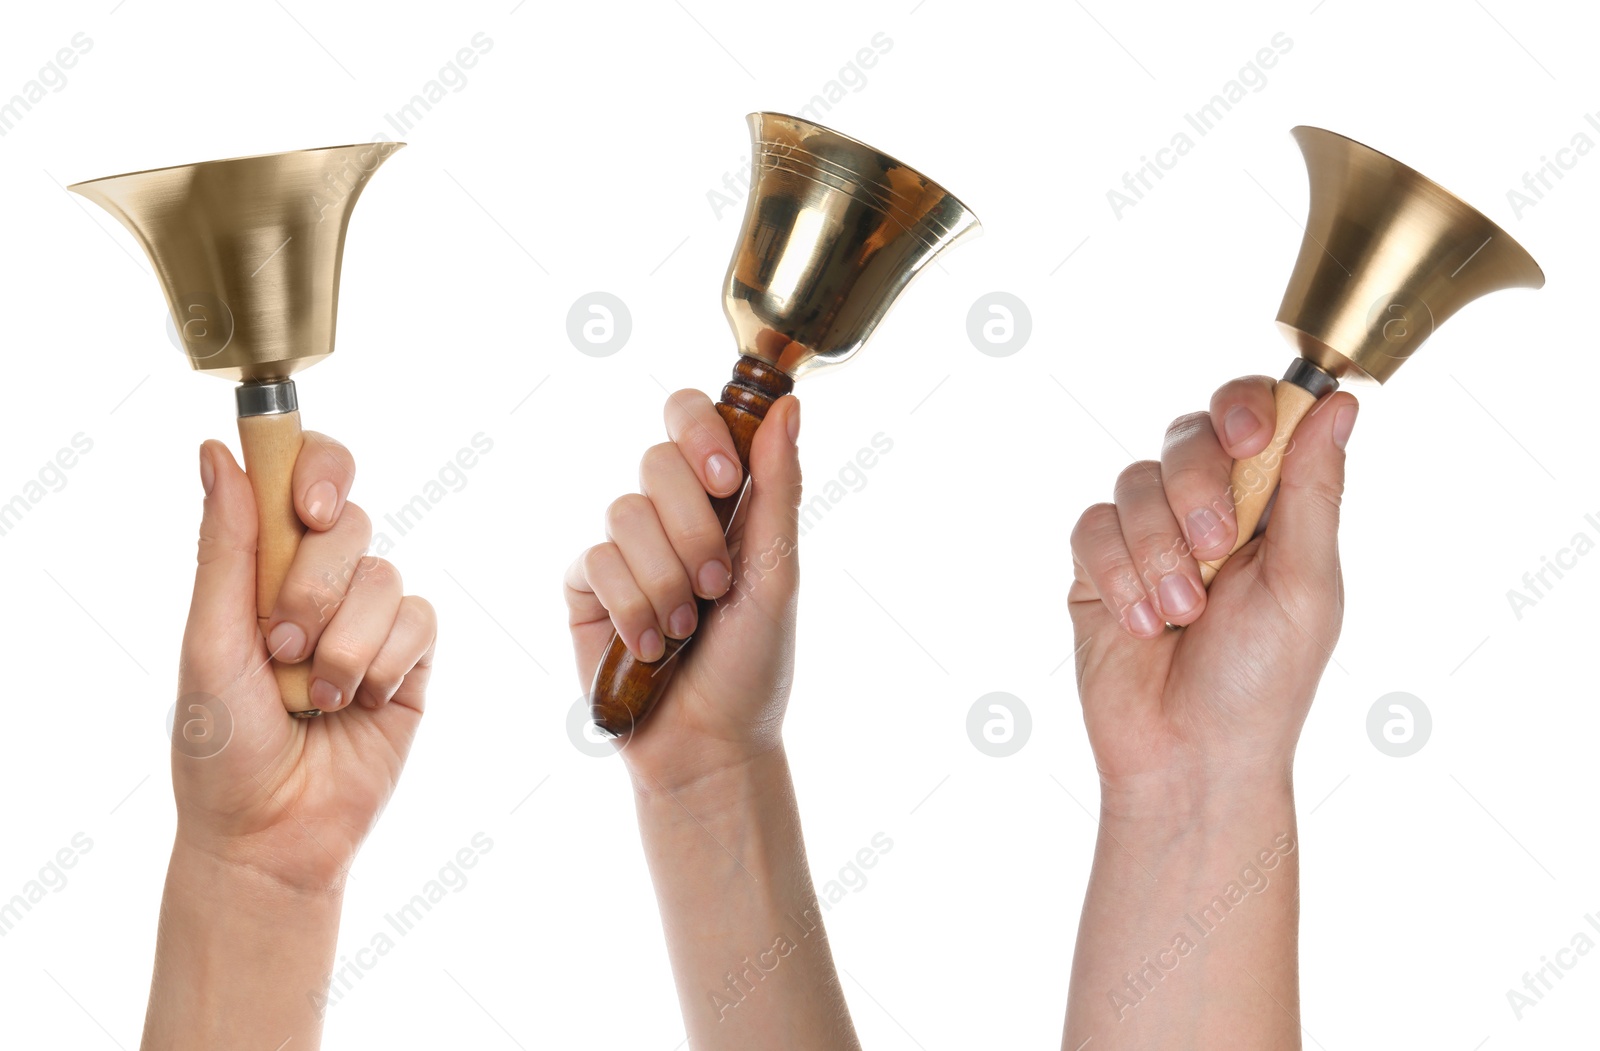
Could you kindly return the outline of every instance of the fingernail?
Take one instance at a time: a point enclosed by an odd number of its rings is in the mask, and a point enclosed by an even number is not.
[[[1198,596],[1189,578],[1180,573],[1173,573],[1163,577],[1158,586],[1158,593],[1163,611],[1170,617],[1184,615],[1191,611],[1198,602]]]
[[[668,628],[669,634],[676,638],[687,638],[691,633],[695,625],[695,610],[692,603],[684,603],[674,610],[669,617]]]
[[[268,637],[268,646],[273,658],[282,661],[291,662],[299,660],[302,656],[306,640],[305,634],[295,623],[283,622],[273,628]]]
[[[701,594],[709,598],[716,598],[721,596],[727,589],[730,579],[729,571],[721,562],[711,561],[703,565],[697,575],[697,579]]]
[[[797,443],[800,426],[800,406],[797,400],[792,403],[789,411],[787,429],[791,444]]]
[[[340,690],[325,680],[319,678],[312,681],[309,691],[311,702],[322,711],[329,712],[337,710],[342,704],[343,696]]]
[[[640,657],[647,662],[653,662],[660,659],[664,653],[664,643],[661,635],[656,629],[647,629],[640,637]]]
[[[1345,448],[1356,421],[1359,406],[1349,405],[1340,409],[1336,414],[1332,431],[1332,439],[1337,448],[1341,450]]]
[[[1225,415],[1223,431],[1226,442],[1231,446],[1236,446],[1256,432],[1261,427],[1261,422],[1255,414],[1243,406],[1235,406]]]
[[[320,524],[327,525],[332,522],[334,508],[338,499],[336,487],[330,482],[324,480],[316,483],[307,492],[306,507],[310,516]]]
[[[1161,623],[1150,601],[1146,599],[1141,601],[1130,609],[1127,614],[1127,625],[1136,635],[1145,636],[1150,636],[1159,632]]]
[[[202,443],[200,450],[200,475],[204,492],[208,497],[211,493],[215,482],[215,470],[208,452]]]
[[[1219,516],[1209,508],[1198,508],[1189,512],[1185,520],[1185,528],[1191,551],[1207,551],[1222,539],[1221,534],[1222,521]]]
[[[715,492],[728,492],[737,484],[739,477],[738,469],[722,454],[713,453],[707,460],[706,465],[707,473]]]

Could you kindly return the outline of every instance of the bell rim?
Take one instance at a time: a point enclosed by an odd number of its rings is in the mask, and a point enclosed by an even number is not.
[[[746,118],[752,132],[756,131],[763,118],[778,118],[829,134],[881,157],[899,167],[911,172],[931,186],[935,187],[970,219],[969,223],[955,231],[956,239],[975,235],[982,231],[982,223],[974,210],[942,183],[927,176],[921,169],[906,163],[896,156],[832,127],[782,111],[764,110],[747,113]]]
[[[220,165],[284,157],[296,154],[309,154],[341,150],[367,148],[388,145],[392,151],[405,147],[407,142],[368,142],[364,143],[351,143],[244,155],[135,170],[76,182],[65,186],[70,191],[79,192],[82,188],[131,177],[205,166]]]

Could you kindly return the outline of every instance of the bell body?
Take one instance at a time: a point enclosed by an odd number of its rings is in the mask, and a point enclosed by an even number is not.
[[[152,262],[193,368],[249,383],[279,381],[333,352],[343,243],[351,212],[371,173],[403,143],[371,143],[220,160],[138,172],[79,183],[68,188],[103,206],[134,234]]]
[[[1302,246],[1277,315],[1278,324],[1299,353],[1335,378],[1364,377],[1384,383],[1435,329],[1473,299],[1509,287],[1541,288],[1544,274],[1524,248],[1480,212],[1408,166],[1347,137],[1323,129],[1301,126],[1292,131],[1303,152],[1310,184],[1310,204]]]
[[[977,219],[957,198],[907,165],[852,138],[793,116],[756,112],[747,117],[752,139],[752,178],[744,224],[729,267],[724,288],[724,307],[742,353],[777,367],[793,378],[847,359],[862,346],[902,290],[934,255],[979,229]]]

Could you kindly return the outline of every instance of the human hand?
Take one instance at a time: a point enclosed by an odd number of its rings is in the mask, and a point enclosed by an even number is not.
[[[1283,464],[1282,480],[1265,531],[1229,559],[1208,593],[1201,585],[1197,559],[1214,559],[1230,551],[1237,533],[1229,477],[1232,462],[1261,452],[1274,430],[1273,381],[1251,376],[1225,385],[1212,397],[1211,410],[1179,418],[1168,429],[1161,461],[1133,463],[1117,480],[1114,503],[1094,505],[1084,512],[1072,534],[1075,578],[1068,597],[1077,645],[1077,672],[1085,719],[1105,790],[1104,805],[1113,811],[1190,801],[1225,775],[1233,784],[1287,785],[1296,740],[1340,629],[1344,602],[1336,539],[1347,441],[1357,413],[1356,399],[1344,391],[1327,396],[1299,426]]]
[[[586,692],[614,631],[619,633],[631,653],[646,662],[661,658],[666,639],[699,638],[685,654],[649,720],[623,740],[624,756],[641,791],[677,787],[748,761],[781,746],[781,725],[792,677],[798,573],[797,547],[800,470],[797,449],[800,404],[790,395],[772,403],[750,446],[751,484],[730,534],[724,539],[709,497],[737,493],[743,475],[729,430],[710,399],[700,391],[686,390],[670,395],[664,411],[669,441],[648,449],[640,465],[641,492],[614,500],[606,514],[607,541],[589,548],[568,569],[564,587],[580,684]],[[702,622],[695,598],[719,600]]]
[[[355,467],[348,449],[325,437],[308,431],[292,479],[297,513],[308,528],[279,596],[268,636],[279,660],[311,660],[312,701],[329,714],[310,720],[289,718],[284,711],[256,614],[256,509],[250,483],[224,444],[210,440],[201,447],[201,478],[206,491],[194,594],[183,646],[172,761],[178,812],[178,859],[190,853],[242,867],[300,891],[338,891],[358,848],[392,793],[419,723],[433,658],[436,623],[433,608],[422,598],[402,595],[399,574],[388,561],[362,556],[371,538],[371,521],[346,498]]]

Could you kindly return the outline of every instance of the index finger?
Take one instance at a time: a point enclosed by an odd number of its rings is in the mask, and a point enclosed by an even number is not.
[[[743,470],[728,427],[710,399],[701,391],[686,388],[670,395],[663,412],[669,437],[679,448],[707,492],[715,496],[726,496],[736,491],[743,477]]]
[[[292,487],[296,512],[301,521],[311,529],[320,532],[330,529],[338,520],[354,480],[355,465],[352,453],[339,442],[318,432],[304,430],[302,447],[294,467]]]
[[[1213,394],[1210,404],[1210,416],[1218,439],[1223,449],[1235,460],[1247,459],[1262,451],[1268,445],[1274,430],[1276,411],[1274,397],[1275,381],[1270,377],[1258,375],[1235,379],[1223,385]]]

